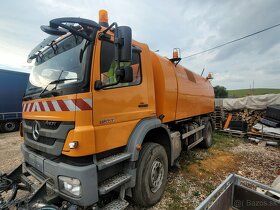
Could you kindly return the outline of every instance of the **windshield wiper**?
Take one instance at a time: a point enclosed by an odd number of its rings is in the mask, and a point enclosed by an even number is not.
[[[77,80],[77,78],[67,78],[69,79],[66,78],[62,79],[58,79],[53,81],[46,85],[46,86],[41,92],[39,95],[40,98],[47,89],[49,85],[54,84],[59,84],[61,82],[71,80]],[[51,90],[51,91],[55,90],[57,87],[57,85]]]

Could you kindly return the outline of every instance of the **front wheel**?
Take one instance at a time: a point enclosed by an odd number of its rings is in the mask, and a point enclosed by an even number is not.
[[[158,202],[162,198],[166,185],[167,181],[168,167],[168,160],[166,152],[163,146],[159,144],[149,142],[144,144],[139,156],[137,168],[136,181],[136,185],[133,191],[133,199],[136,204],[143,207],[148,207],[152,206]]]

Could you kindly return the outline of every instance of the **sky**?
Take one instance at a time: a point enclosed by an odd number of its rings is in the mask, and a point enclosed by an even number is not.
[[[26,62],[27,56],[32,49],[48,35],[39,30],[41,25],[48,25],[49,20],[59,17],[80,17],[90,19],[98,22],[98,11],[105,8],[109,14],[109,23],[116,22],[120,25],[126,25],[132,27],[133,39],[148,44],[150,50],[157,51],[161,56],[171,57],[173,48],[180,48],[182,57],[205,50],[232,40],[280,23],[280,0],[248,0],[244,1],[228,0],[214,0],[210,1],[196,0],[125,0],[28,0],[22,1],[11,0],[2,2],[0,10],[0,68],[22,70],[30,72],[31,66]],[[195,72],[200,74],[204,68],[204,77],[210,72],[215,76],[211,84],[224,86],[228,89],[239,89],[252,87],[254,82],[254,88],[280,88],[280,26],[270,30],[210,52],[182,60],[181,64]]]

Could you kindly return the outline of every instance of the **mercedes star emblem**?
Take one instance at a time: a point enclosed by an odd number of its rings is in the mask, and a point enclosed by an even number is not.
[[[40,128],[40,123],[38,121],[34,121],[32,128],[32,135],[35,141],[36,139],[36,142],[39,138],[40,134],[39,132]]]

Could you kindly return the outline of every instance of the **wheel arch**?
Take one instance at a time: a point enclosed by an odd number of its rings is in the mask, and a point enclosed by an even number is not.
[[[142,120],[137,124],[129,138],[127,148],[127,152],[131,153],[132,155],[130,160],[133,161],[137,161],[141,150],[137,149],[137,146],[147,142],[152,142],[157,143],[163,146],[164,147],[167,154],[169,166],[170,165],[174,164],[171,162],[172,152],[172,147],[170,135],[170,132],[166,125],[162,124],[160,120],[157,118],[146,118]]]

